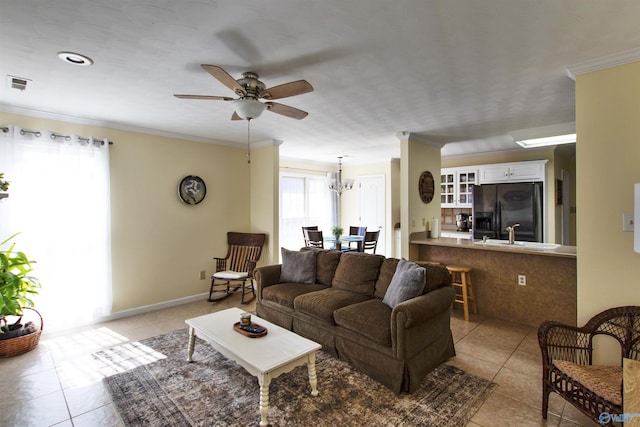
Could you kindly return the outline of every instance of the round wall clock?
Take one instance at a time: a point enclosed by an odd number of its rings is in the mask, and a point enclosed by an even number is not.
[[[178,194],[181,201],[187,204],[199,204],[205,198],[206,192],[206,186],[204,182],[200,177],[188,175],[179,183]]]
[[[431,202],[433,198],[434,194],[434,180],[433,176],[430,171],[424,171],[420,176],[418,186],[419,194],[421,199],[423,203],[427,204]]]

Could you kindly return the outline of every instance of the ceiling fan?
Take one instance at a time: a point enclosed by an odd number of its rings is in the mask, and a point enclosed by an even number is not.
[[[307,116],[307,112],[287,105],[271,102],[271,100],[285,98],[310,92],[314,90],[310,83],[305,80],[298,80],[268,88],[259,78],[258,74],[254,72],[244,72],[241,78],[237,80],[220,67],[215,65],[201,64],[202,68],[223,84],[233,90],[239,97],[237,99],[221,96],[174,94],[175,97],[183,99],[194,99],[211,100],[232,101],[235,110],[230,120],[251,120],[260,116],[263,111],[268,110],[292,118],[300,120]],[[269,102],[260,102],[259,99],[267,100]]]

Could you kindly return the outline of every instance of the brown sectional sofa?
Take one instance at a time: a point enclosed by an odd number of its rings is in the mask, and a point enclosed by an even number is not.
[[[258,291],[256,307],[257,315],[269,321],[322,344],[324,350],[346,361],[356,368],[382,383],[396,393],[415,391],[427,373],[455,354],[450,325],[450,310],[454,297],[450,274],[444,266],[436,264],[419,264],[426,269],[424,289],[420,295],[397,304],[393,309],[383,301],[400,260],[359,252],[344,252],[314,249],[313,272],[305,272],[304,284],[290,280],[281,281],[281,274],[292,269],[292,261],[285,260],[282,264],[258,267],[254,273]]]

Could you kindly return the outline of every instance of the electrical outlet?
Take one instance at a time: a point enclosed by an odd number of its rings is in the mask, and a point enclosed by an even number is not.
[[[526,286],[526,276],[524,275],[518,275],[518,285],[525,286]]]
[[[200,280],[205,280],[206,278],[206,272],[205,270],[201,270],[199,276]]]

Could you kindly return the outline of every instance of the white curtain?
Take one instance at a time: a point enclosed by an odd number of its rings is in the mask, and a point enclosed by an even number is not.
[[[110,314],[112,302],[111,292],[110,203],[109,176],[109,141],[71,135],[67,138],[39,129],[40,136],[25,129],[9,126],[6,132],[0,133],[0,170],[10,182],[9,197],[0,201],[0,241],[19,231],[15,246],[37,262],[33,273],[42,283],[40,294],[35,298],[36,308],[43,315],[46,330],[57,330],[90,323]]]

